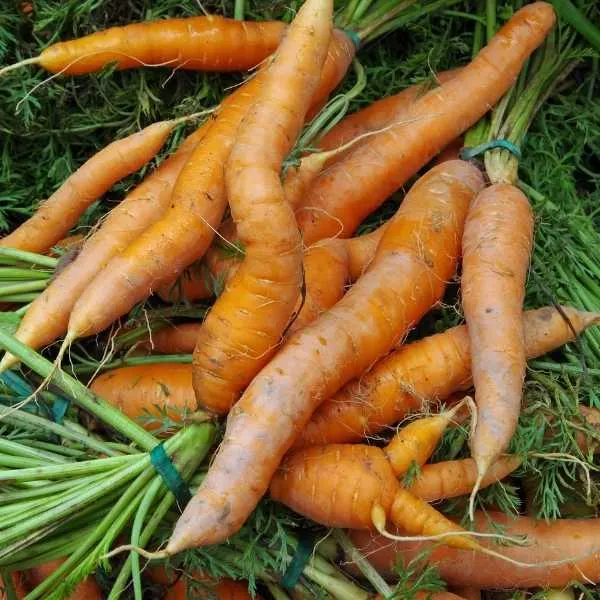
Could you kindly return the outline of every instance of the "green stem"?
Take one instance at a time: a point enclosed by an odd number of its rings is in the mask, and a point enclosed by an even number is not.
[[[32,458],[43,462],[44,461],[56,463],[66,463],[70,462],[62,456],[55,454],[55,453],[33,448],[10,440],[0,438],[0,452],[6,452],[18,456]]]
[[[596,50],[600,51],[600,29],[593,24],[578,7],[569,0],[551,0],[551,1],[560,17],[580,33]]]
[[[0,267],[0,281],[23,280],[27,281],[39,279],[40,280],[47,280],[52,277],[52,273],[50,272],[31,269],[26,269],[11,267]]]
[[[175,355],[160,355],[133,357],[120,359],[104,364],[100,367],[100,363],[88,364],[79,364],[74,366],[73,370],[76,374],[80,375],[93,373],[97,370],[102,371],[128,366],[143,365],[159,363],[180,363],[191,364],[193,355],[191,354],[177,354]]]
[[[21,295],[30,292],[40,291],[46,288],[48,283],[46,279],[39,281],[34,281],[17,283],[6,285],[0,284],[0,302],[6,297]]]
[[[307,578],[321,586],[338,600],[369,600],[369,594],[354,584],[349,582],[325,573],[309,565],[304,568],[303,573]]]
[[[18,294],[5,295],[1,297],[2,302],[11,303],[29,303],[34,301],[40,294],[34,293],[22,293]]]
[[[245,16],[245,0],[235,0],[234,11],[234,19],[239,20],[244,20]]]
[[[0,248],[0,264],[8,261],[10,265],[15,261],[28,263],[32,265],[51,268],[52,269],[56,268],[58,261],[57,259],[21,250],[9,248]]]
[[[494,36],[496,32],[496,12],[497,14],[496,0],[486,0],[486,37],[488,43]]]
[[[583,367],[578,365],[571,365],[547,361],[536,360],[528,362],[532,368],[560,373],[565,373],[577,376],[583,376],[584,372]],[[596,368],[587,368],[586,373],[591,376],[600,377],[600,369]]]

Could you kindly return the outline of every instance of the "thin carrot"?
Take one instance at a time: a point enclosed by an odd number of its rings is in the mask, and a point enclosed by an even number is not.
[[[505,184],[496,184],[482,191],[470,208],[463,238],[463,267],[461,283],[462,301],[470,341],[477,413],[476,425],[470,442],[472,455],[477,464],[480,477],[484,475],[491,464],[507,447],[515,430],[520,410],[526,363],[524,328],[522,312],[526,280],[533,243],[533,217],[528,199],[517,187]]]
[[[264,74],[264,80],[252,108],[241,125],[225,171],[230,210],[245,251],[243,262],[208,314],[200,331],[194,356],[193,383],[198,403],[217,413],[227,412],[245,387],[273,355],[293,317],[302,284],[302,246],[293,211],[286,200],[280,178],[283,161],[300,133],[326,58],[331,35],[333,6],[332,0],[308,0],[297,14]]]
[[[429,403],[446,398],[455,391],[467,389],[472,385],[471,372],[471,357],[467,327],[459,326],[440,334],[434,335],[404,346],[381,361],[368,373],[346,386],[319,407],[296,441],[295,448],[307,445],[357,441],[401,420],[411,411],[420,410]],[[588,327],[600,323],[600,314],[582,312],[563,306],[560,313],[555,307],[546,307],[524,313],[526,354],[528,358],[534,358],[570,341]]]
[[[153,333],[147,344],[150,349],[153,353],[168,354],[191,354],[195,347],[198,334],[202,324],[199,322],[181,323],[165,327]]]
[[[360,222],[440,151],[488,111],[512,85],[528,56],[540,45],[555,22],[555,15],[551,5],[544,2],[535,2],[520,9],[475,58],[449,81],[418,99],[409,109],[406,115],[406,124],[396,126],[384,133],[371,137],[320,176],[302,207],[296,213],[305,244],[310,245],[316,240],[335,236],[350,237]]]
[[[294,335],[248,387],[229,415],[225,437],[197,494],[187,506],[166,548],[166,553],[175,553],[187,547],[214,543],[228,537],[242,525],[265,491],[280,461],[319,404],[338,390],[344,383],[357,376],[400,341],[406,333],[441,296],[456,266],[468,204],[484,184],[479,171],[467,163],[456,161],[432,169],[414,185],[388,226],[371,267],[344,297],[331,309],[310,325]]]
[[[187,137],[174,154],[165,160],[154,170],[107,215],[100,227],[86,240],[74,261],[58,274],[48,288],[32,303],[20,324],[15,337],[35,350],[53,342],[67,331],[69,318],[74,305],[87,287],[113,256],[121,252],[137,237],[161,216],[168,207],[172,188],[181,170],[194,149],[210,127],[210,120]],[[0,363],[0,372],[19,362],[12,355],[6,354]]]
[[[154,157],[163,145],[178,121],[171,120],[155,123],[125,138],[113,142],[104,148],[87,161],[69,177],[40,207],[32,217],[8,235],[0,240],[0,247],[9,247],[43,254],[67,234],[88,206],[98,199],[118,181],[137,170]]]

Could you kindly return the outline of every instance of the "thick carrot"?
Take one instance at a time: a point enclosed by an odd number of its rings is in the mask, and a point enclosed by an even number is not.
[[[411,411],[422,409],[423,405],[446,398],[455,391],[467,389],[472,385],[471,372],[471,357],[467,327],[459,326],[440,334],[434,335],[404,346],[381,361],[369,373],[350,383],[319,407],[296,441],[295,447],[308,445],[357,441],[401,420]],[[600,322],[600,314],[581,312],[569,307],[560,308],[568,320],[554,307],[546,307],[524,313],[526,353],[528,358],[534,358],[574,339],[574,335],[582,332],[585,328]]]
[[[168,207],[172,188],[181,170],[194,149],[210,127],[210,121],[187,137],[174,154],[165,160],[114,208],[106,217],[99,228],[85,241],[76,259],[57,275],[54,280],[31,305],[20,324],[15,336],[20,341],[36,349],[51,343],[66,332],[71,312],[75,304],[84,291],[111,258],[121,252],[150,225],[159,219]],[[4,370],[19,362],[12,355],[6,354],[0,363],[0,370]]]
[[[583,583],[600,582],[600,519],[564,519],[548,523],[525,517],[514,518],[497,511],[498,513],[476,514],[476,523],[478,531],[494,531],[489,525],[490,520],[504,526],[508,536],[526,535],[529,544],[524,546],[504,546],[501,551],[505,556],[529,563],[568,560],[572,561],[553,566],[547,564],[537,568],[517,566],[484,554],[458,550],[434,544],[414,542],[406,543],[396,543],[367,531],[356,530],[350,533],[355,544],[379,572],[393,578],[392,569],[399,559],[409,562],[427,547],[432,550],[426,561],[437,568],[441,577],[450,585],[468,585],[482,588],[507,589],[535,587],[563,586],[575,581]]]
[[[551,4],[536,1],[521,8],[476,57],[473,61],[440,87],[430,91],[411,105],[406,114],[406,124],[401,124],[366,140],[341,160],[335,163],[320,176],[302,207],[297,212],[297,218],[306,244],[310,245],[316,240],[335,236],[350,237],[362,220],[440,151],[487,112],[513,84],[526,59],[542,42],[556,20]]]
[[[456,497],[462,495],[470,494],[477,480],[477,468],[474,459],[469,458],[423,465],[418,475],[408,488],[411,493],[429,502]],[[520,465],[520,459],[515,456],[501,456],[491,466],[481,482],[481,489],[503,479]]]
[[[202,324],[199,322],[182,323],[165,327],[153,333],[147,344],[148,348],[154,353],[169,354],[191,354],[195,347],[198,334]]]
[[[367,234],[343,240],[338,240],[338,243],[343,243],[346,249],[348,257],[348,268],[350,280],[354,282],[363,274],[370,264],[374,257],[379,243],[384,234],[387,223],[384,223],[378,228]]]
[[[208,314],[200,331],[194,356],[193,383],[198,403],[217,413],[226,413],[246,386],[273,355],[293,317],[302,286],[302,246],[293,211],[286,199],[280,177],[283,161],[300,133],[326,57],[332,29],[333,0],[308,0],[297,14],[264,74],[264,81],[253,106],[241,125],[225,171],[225,176],[230,208],[245,255],[242,263]]]
[[[88,206],[98,199],[118,181],[137,170],[154,157],[167,139],[176,124],[175,120],[155,123],[136,133],[111,143],[93,156],[71,175],[40,207],[32,217],[8,235],[0,240],[0,247],[9,247],[43,254],[67,234]]]
[[[507,447],[515,430],[520,410],[526,363],[524,328],[522,312],[526,280],[533,243],[533,217],[528,198],[515,186],[497,183],[481,192],[470,209],[463,238],[463,266],[461,284],[462,301],[470,342],[477,417],[475,429],[470,442],[472,455],[477,464],[480,476],[484,475],[491,464]]]
[[[252,105],[262,85],[265,69],[261,69],[257,74],[224,100],[201,144],[195,150],[179,176],[171,197],[172,206],[161,219],[150,227],[107,265],[78,301],[71,317],[68,336],[69,340],[101,331],[157,289],[172,281],[188,266],[204,255],[222,218],[227,202],[223,174],[223,165],[228,159],[238,127]],[[337,37],[333,37],[327,53],[340,61],[337,69],[322,70],[319,85],[312,98],[313,106],[320,104],[337,84],[339,72],[347,68],[354,54],[339,51]]]
[[[230,414],[224,439],[200,488],[180,519],[165,551],[174,553],[188,547],[213,543],[225,539],[242,525],[268,487],[269,481],[283,456],[319,404],[338,390],[344,383],[357,376],[400,341],[406,333],[441,296],[456,267],[464,221],[469,203],[484,183],[476,167],[456,160],[432,169],[414,185],[388,226],[371,267],[344,297],[331,309],[310,325],[294,335],[249,386]]]
[[[151,431],[161,426],[160,419],[165,416],[174,421],[181,421],[183,417],[196,409],[196,401],[193,393],[191,364],[157,363],[156,364],[125,367],[106,372],[92,382],[90,389],[105,399],[133,420],[143,417],[156,417],[153,421],[146,420],[142,422],[143,427]]]

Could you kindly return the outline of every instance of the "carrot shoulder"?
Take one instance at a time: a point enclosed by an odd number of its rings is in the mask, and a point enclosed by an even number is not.
[[[188,547],[213,543],[223,540],[241,526],[266,490],[281,459],[318,405],[348,381],[360,374],[402,339],[406,333],[441,296],[456,267],[468,204],[483,185],[481,175],[475,167],[461,161],[454,161],[431,170],[415,184],[387,228],[375,258],[369,269],[345,296],[331,309],[310,325],[294,335],[248,387],[229,415],[225,437],[204,482],[178,522],[167,548],[167,552],[176,552]]]

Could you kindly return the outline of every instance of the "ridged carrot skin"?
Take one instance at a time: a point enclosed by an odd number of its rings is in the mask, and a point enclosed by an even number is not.
[[[338,390],[343,384],[362,373],[379,358],[391,350],[442,295],[456,267],[464,221],[469,203],[484,185],[481,174],[474,166],[456,160],[432,169],[415,184],[387,228],[374,260],[367,272],[335,306],[310,325],[294,335],[248,387],[229,415],[225,437],[201,486],[177,524],[166,551],[175,553],[187,547],[216,543],[224,539],[239,529],[268,487],[270,480],[280,461],[319,404]],[[244,494],[238,494],[243,485]]]
[[[440,334],[434,335],[404,346],[382,360],[358,380],[351,382],[319,407],[296,439],[295,447],[358,441],[402,420],[409,412],[423,408],[421,404],[442,400],[458,390],[468,389],[472,384],[469,338],[466,326],[458,326]],[[569,307],[561,307],[574,329],[553,306],[524,312],[526,351],[528,359],[540,356],[574,339],[573,329],[577,334],[600,322],[600,314],[581,312]]]
[[[462,303],[470,341],[477,420],[470,443],[472,456],[476,461],[480,474],[484,474],[491,464],[507,447],[516,428],[520,410],[526,363],[525,334],[522,314],[526,283],[533,243],[533,215],[528,199],[518,187],[507,184],[497,184],[489,187],[479,194],[470,209],[463,238],[463,256],[461,286]]]
[[[243,261],[205,318],[194,354],[193,384],[199,404],[216,413],[226,413],[246,386],[274,354],[293,319],[302,286],[302,244],[293,211],[286,198],[280,176],[283,162],[301,131],[328,52],[332,28],[333,0],[309,0],[299,11],[264,74],[264,80],[255,102],[239,129],[235,143],[225,169],[225,178],[230,209],[244,253]]]
[[[147,66],[163,66],[174,69],[178,68],[209,71],[233,71],[244,70],[254,67],[266,58],[277,48],[286,26],[283,22],[273,21],[248,22],[211,15],[176,19],[170,19],[137,23],[107,29],[80,38],[51,45],[40,54],[40,65],[48,71],[68,75],[77,75],[98,71],[110,63],[115,63],[119,69]]]
[[[319,177],[302,208],[297,211],[297,218],[306,244],[310,245],[316,240],[334,236],[351,237],[360,222],[448,144],[483,116],[513,84],[526,60],[543,41],[556,19],[551,4],[543,2],[535,2],[520,9],[475,58],[449,81],[424,95],[411,105],[405,116],[406,123],[370,137],[349,153],[343,161],[336,162]]]
[[[38,253],[44,253],[65,236],[76,223],[85,209],[112,187],[117,182],[140,168],[156,155],[165,142],[175,126],[175,121],[162,121],[151,125],[142,130],[122,139],[116,140],[98,152],[71,175],[40,207],[28,220],[8,235],[0,240],[0,247],[8,247]]]

